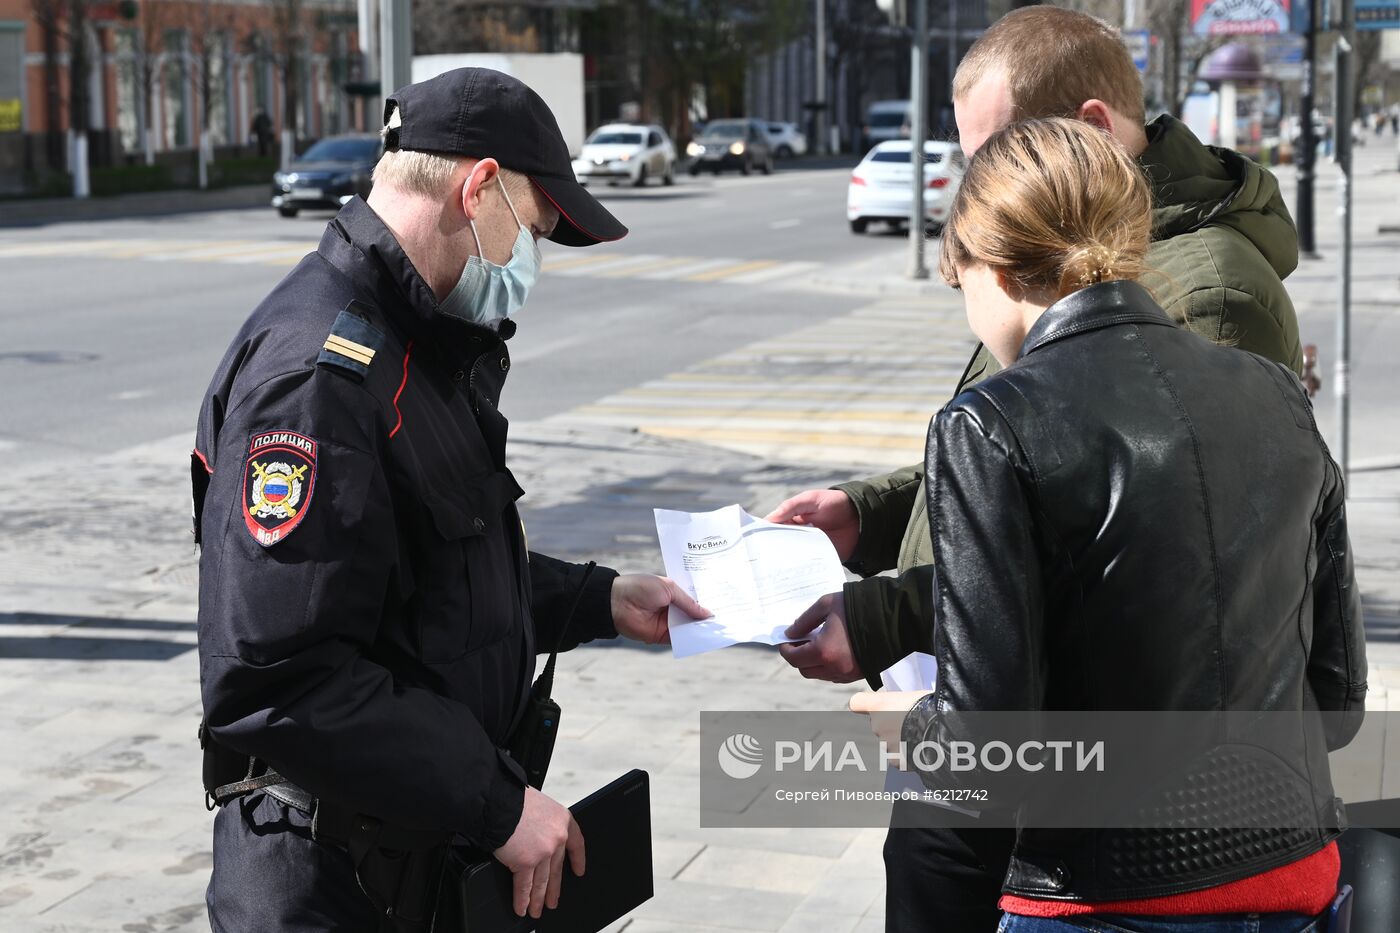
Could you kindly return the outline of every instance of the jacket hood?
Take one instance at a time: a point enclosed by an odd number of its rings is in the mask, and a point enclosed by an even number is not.
[[[1233,228],[1247,238],[1282,278],[1294,271],[1298,262],[1297,232],[1273,175],[1236,151],[1203,145],[1182,122],[1166,114],[1145,127],[1149,143],[1139,160],[1151,184],[1154,201],[1154,239],[1164,239],[1191,232],[1209,224]]]

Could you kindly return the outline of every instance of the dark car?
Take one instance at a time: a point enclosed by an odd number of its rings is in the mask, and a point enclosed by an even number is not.
[[[371,173],[382,152],[381,140],[377,135],[350,134],[325,138],[317,142],[295,160],[287,171],[274,173],[271,203],[283,217],[294,217],[300,209],[338,209],[355,195],[368,196],[371,186]]]
[[[755,167],[767,175],[773,171],[773,152],[764,124],[750,119],[722,119],[708,123],[702,133],[689,144],[686,154],[693,158],[688,173],[696,176],[703,170],[710,170],[717,174],[727,168],[735,168],[747,176]]]

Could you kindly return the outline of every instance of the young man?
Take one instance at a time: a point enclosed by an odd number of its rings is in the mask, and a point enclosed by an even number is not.
[[[330,223],[320,242],[248,319],[217,370],[201,410],[194,463],[196,538],[201,542],[199,632],[207,789],[216,804],[213,872],[206,899],[217,931],[424,930],[429,926],[444,841],[458,835],[514,872],[514,910],[534,916],[557,904],[564,863],[584,871],[585,843],[567,809],[529,785],[512,753],[538,654],[620,634],[651,643],[667,640],[667,607],[704,614],[671,580],[570,564],[528,550],[515,503],[522,492],[506,465],[507,422],[497,407],[510,362],[505,342],[539,270],[539,238],[579,247],[622,237],[627,230],[575,182],[565,142],[547,105],[520,81],[487,69],[460,69],[396,92],[387,103],[386,149],[368,202],[355,199]]]
[[[1050,6],[1031,6],[1008,13],[977,40],[959,66],[952,92],[962,148],[971,156],[988,136],[1016,119],[1072,115],[1102,129],[1138,159],[1153,189],[1153,240],[1144,283],[1176,321],[1207,338],[1253,351],[1302,371],[1302,358],[1295,312],[1281,281],[1298,264],[1297,235],[1272,175],[1239,154],[1202,145],[1182,123],[1166,115],[1145,126],[1141,79],[1117,30],[1089,15]],[[828,490],[808,490],[782,503],[768,519],[813,525],[827,532],[850,569],[866,578],[818,601],[790,628],[789,635],[802,636],[827,622],[817,638],[780,648],[785,658],[806,677],[846,683],[863,677],[878,688],[880,671],[911,652],[931,650],[932,546],[920,465]],[[995,929],[1000,915],[995,905],[1015,834],[1010,831],[892,828],[886,845],[888,930],[935,930],[942,933]],[[995,360],[979,345],[954,394],[999,370]],[[896,568],[898,577],[874,576]]]

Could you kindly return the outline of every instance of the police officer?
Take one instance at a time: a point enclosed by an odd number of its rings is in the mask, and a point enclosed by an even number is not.
[[[670,605],[698,618],[707,614],[668,579],[581,567],[528,551],[515,503],[522,493],[506,464],[506,420],[497,407],[511,359],[505,343],[540,267],[539,238],[580,247],[621,238],[627,230],[575,182],[567,147],[547,105],[521,82],[487,69],[460,69],[401,90],[386,102],[385,151],[368,201],[354,199],[328,226],[321,241],[251,314],[218,367],[201,409],[194,460],[196,537],[202,543],[199,630],[207,787],[220,807],[214,825],[214,864],[207,900],[214,930],[372,930],[431,917],[431,909],[404,896],[416,882],[398,872],[402,854],[455,835],[502,862],[515,874],[515,912],[535,916],[556,903],[565,859],[582,872],[585,845],[567,809],[532,787],[508,751],[532,681],[536,654],[620,634],[647,643],[665,642]]]

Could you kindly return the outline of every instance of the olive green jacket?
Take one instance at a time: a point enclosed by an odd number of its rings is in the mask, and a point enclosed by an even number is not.
[[[1234,151],[1203,146],[1181,122],[1165,115],[1147,126],[1149,146],[1139,159],[1153,189],[1154,240],[1148,255],[1149,272],[1142,280],[1167,312],[1197,334],[1289,364],[1301,374],[1302,362],[1296,313],[1281,280],[1296,268],[1298,257],[1296,232],[1273,175]],[[850,496],[862,524],[857,550],[846,566],[867,578],[844,587],[847,622],[855,659],[872,686],[879,687],[879,672],[913,650],[932,651],[932,550],[923,485],[923,465],[919,464],[877,477],[836,486]],[[980,344],[953,394],[999,371],[998,364]],[[898,577],[873,576],[891,569],[899,570]]]

